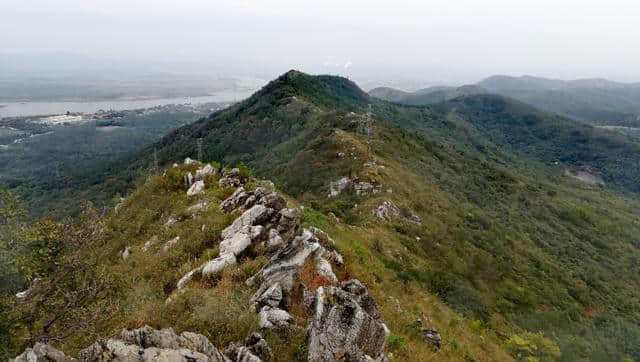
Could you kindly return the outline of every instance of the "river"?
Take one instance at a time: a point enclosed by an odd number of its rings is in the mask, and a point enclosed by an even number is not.
[[[244,90],[228,90],[205,96],[170,98],[130,99],[123,99],[92,101],[45,102],[0,102],[0,118],[9,117],[63,114],[67,112],[96,113],[99,110],[128,110],[145,108],[149,108],[161,105],[190,103],[192,104],[214,102],[231,102],[243,100],[255,92],[255,89],[248,89]]]

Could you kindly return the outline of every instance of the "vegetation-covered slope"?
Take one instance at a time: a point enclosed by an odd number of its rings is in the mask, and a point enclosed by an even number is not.
[[[640,359],[640,306],[638,201],[633,193],[624,194],[578,182],[553,169],[560,150],[575,150],[575,156],[559,160],[563,167],[587,163],[604,175],[634,175],[629,166],[638,159],[636,144],[563,118],[551,116],[499,97],[481,95],[459,98],[432,108],[402,106],[372,99],[346,79],[288,72],[248,100],[174,132],[156,145],[161,163],[170,164],[182,158],[197,155],[196,140],[202,138],[204,156],[227,165],[248,162],[258,176],[271,179],[289,198],[290,204],[304,206],[303,225],[320,227],[333,237],[349,268],[339,272],[364,280],[381,307],[392,333],[386,349],[400,360],[504,360],[534,356],[541,360],[605,360]],[[88,334],[78,333],[59,341],[68,350],[84,346],[87,339],[147,323],[158,327],[169,326],[203,333],[220,345],[243,337],[254,322],[235,308],[253,293],[239,283],[266,261],[259,257],[223,275],[220,280],[184,296],[177,307],[163,304],[182,275],[197,265],[193,258],[210,258],[219,246],[219,231],[231,221],[213,207],[201,218],[186,217],[168,230],[162,226],[170,216],[181,215],[188,206],[180,179],[190,167],[180,166],[146,180],[127,199],[121,212],[104,220],[103,235],[86,253],[98,253],[98,269],[118,282],[108,299],[117,311],[90,325]],[[164,256],[140,251],[155,234],[163,241],[182,235],[179,246]],[[425,343],[413,324],[418,318],[441,333],[444,347],[438,352]],[[302,334],[268,336],[269,342],[288,356],[294,356]],[[216,205],[234,190],[218,188],[214,179],[204,194]],[[151,147],[132,163],[126,174],[149,167],[152,158]],[[128,244],[132,249],[130,262],[121,263],[118,254]],[[622,190],[635,191],[633,184],[606,178]],[[206,312],[220,309],[235,311],[230,314]],[[365,115],[371,102],[371,120]],[[616,159],[613,155],[626,155],[627,159]]]
[[[612,125],[638,127],[640,123],[640,85],[619,83],[600,79],[590,79],[570,81],[555,80],[525,76],[521,77],[493,76],[477,84],[493,93],[515,98],[541,109],[573,117],[597,125]]]

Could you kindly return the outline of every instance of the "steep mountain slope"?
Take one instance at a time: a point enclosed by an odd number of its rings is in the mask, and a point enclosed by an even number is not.
[[[616,175],[635,177],[632,165],[639,160],[637,144],[564,118],[545,114],[501,97],[482,95],[462,97],[431,107],[402,106],[371,98],[346,79],[326,76],[314,77],[291,70],[245,101],[176,131],[132,161],[124,176],[153,165],[153,148],[161,164],[169,165],[187,156],[196,157],[199,138],[204,156],[228,166],[239,164],[241,174],[248,175],[247,163],[259,177],[271,179],[293,207],[302,206],[301,228],[319,227],[335,240],[335,249],[345,257],[344,269],[333,265],[340,280],[357,278],[367,286],[391,332],[385,350],[399,360],[504,360],[534,357],[543,360],[605,360],[640,359],[640,269],[640,224],[636,221],[640,205],[633,183],[614,179]],[[215,258],[223,248],[221,232],[238,215],[220,212],[218,207],[235,189],[219,184],[220,174],[205,179],[205,190],[196,199],[212,205],[199,217],[185,211],[197,201],[185,196],[184,176],[202,165],[190,164],[170,168],[145,180],[106,221],[99,218],[96,235],[104,235],[86,251],[88,260],[96,260],[105,280],[114,280],[113,290],[101,305],[111,311],[88,329],[60,340],[60,346],[71,352],[86,345],[98,335],[111,335],[125,327],[172,327],[204,334],[218,347],[242,340],[256,325],[255,316],[244,309],[255,290],[243,282],[262,268],[272,254],[256,247],[219,278],[190,281],[191,290],[180,296],[177,283],[188,272]],[[265,338],[281,357],[304,359],[305,334],[296,330],[268,333]],[[564,175],[565,167],[590,166],[609,183],[629,194],[587,184]],[[167,253],[142,250],[154,235],[162,243],[181,237]],[[305,327],[308,316],[299,299],[289,307],[297,326]],[[442,338],[440,350],[431,346],[425,329],[436,329]],[[125,264],[118,255],[129,245],[130,258]],[[304,272],[300,274],[313,286],[318,279]],[[261,185],[256,179],[244,187],[251,190]],[[177,302],[164,304],[167,298],[178,293]],[[90,307],[77,315],[96,315]],[[558,158],[562,151],[570,153],[570,157]]]
[[[598,125],[612,125],[636,127],[640,126],[640,84],[628,84],[599,79],[590,79],[570,81],[555,80],[525,76],[521,77],[493,76],[476,84],[493,93],[515,98],[539,108],[569,116]]]

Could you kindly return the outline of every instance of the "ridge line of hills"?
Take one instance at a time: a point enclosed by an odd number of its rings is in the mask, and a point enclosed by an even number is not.
[[[185,172],[184,166],[169,167],[177,160],[196,156],[201,142],[203,158],[271,180],[291,204],[303,206],[303,227],[318,227],[333,236],[336,247],[349,262],[349,273],[366,282],[392,332],[385,348],[400,360],[466,360],[515,359],[572,361],[578,359],[604,361],[640,358],[640,262],[638,210],[640,144],[626,137],[536,109],[518,101],[492,94],[466,95],[427,106],[402,105],[374,98],[345,78],[289,71],[244,101],[174,131],[153,146],[132,157],[124,167],[105,170],[106,182],[94,186],[97,195],[114,186],[128,191],[126,214],[106,215],[99,225],[106,235],[94,252],[103,256],[100,271],[124,279],[109,298],[120,314],[89,327],[92,334],[112,334],[124,327],[168,327],[170,322],[214,339],[217,345],[226,345],[234,318],[204,312],[212,307],[238,311],[237,303],[255,292],[237,281],[262,267],[267,261],[259,256],[219,280],[204,281],[202,294],[187,295],[178,309],[165,304],[181,277],[198,265],[199,258],[215,256],[222,246],[218,233],[233,221],[213,211],[201,220],[184,214]],[[141,253],[137,248],[155,236],[164,241],[182,236],[176,250],[158,258]],[[441,333],[443,341],[440,351],[427,346],[414,321],[418,320]],[[291,334],[293,342],[286,346],[287,334],[267,335],[270,344],[291,352],[302,344],[300,334]],[[225,199],[234,189],[216,185],[205,193],[215,204]],[[59,343],[69,351],[79,347],[86,336],[75,334]],[[122,264],[120,253],[131,244],[135,262]],[[167,172],[148,176],[155,157]],[[242,319],[242,329],[251,324],[249,317]],[[141,295],[151,296],[128,306]]]

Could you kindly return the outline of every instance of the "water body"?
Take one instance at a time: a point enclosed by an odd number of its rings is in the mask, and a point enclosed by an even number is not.
[[[212,102],[231,102],[243,100],[255,92],[255,89],[245,89],[241,90],[231,90],[218,92],[207,96],[171,98],[135,99],[122,99],[97,101],[51,102],[4,102],[0,103],[0,118],[9,117],[62,114],[69,112],[96,113],[99,110],[128,110],[145,108],[149,108],[162,105],[191,103],[192,104]]]

